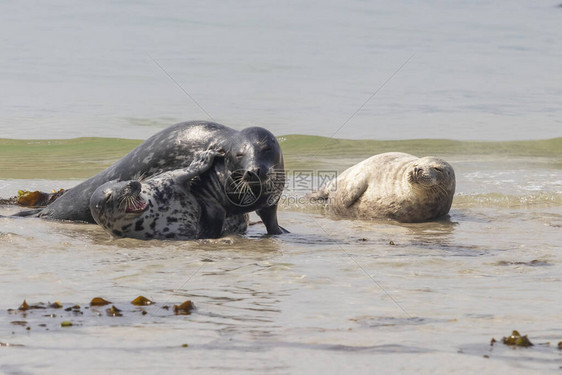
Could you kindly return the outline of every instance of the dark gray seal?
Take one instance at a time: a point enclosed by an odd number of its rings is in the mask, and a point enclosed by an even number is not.
[[[282,152],[278,142],[274,135],[264,128],[252,127],[239,131],[216,123],[204,121],[194,121],[176,124],[161,131],[148,139],[112,166],[69,190],[54,202],[40,210],[22,212],[18,216],[27,216],[31,214],[48,219],[79,221],[94,223],[89,206],[90,199],[94,191],[106,182],[134,180],[140,177],[147,178],[167,171],[187,168],[194,159],[194,153],[211,149],[224,151],[224,156],[215,160],[211,168],[198,176],[191,185],[191,192],[200,205],[202,221],[210,225],[203,229],[202,237],[217,238],[222,234],[225,218],[255,211],[262,220],[269,234],[280,234],[286,232],[277,222],[277,204],[285,184],[284,164]]]
[[[420,158],[405,153],[391,152],[373,156],[349,168],[343,172],[334,180],[324,186],[317,192],[311,195],[311,198],[325,200],[329,212],[339,216],[367,219],[380,218],[388,218],[403,222],[420,222],[434,219],[446,215],[449,211],[452,203],[455,190],[455,176],[453,168],[444,160],[433,157],[426,157]]]
[[[205,228],[209,225],[201,218],[201,208],[197,200],[191,192],[191,186],[192,180],[211,168],[215,157],[220,157],[225,155],[216,151],[210,150],[203,152],[196,153],[193,161],[188,168],[165,172],[145,180],[113,181],[107,182],[96,189],[90,199],[90,211],[95,221],[106,231],[116,237],[124,237],[145,240],[155,239],[166,240],[185,240],[201,238]],[[228,234],[246,232],[249,217],[245,214],[228,217],[224,222],[223,233]]]

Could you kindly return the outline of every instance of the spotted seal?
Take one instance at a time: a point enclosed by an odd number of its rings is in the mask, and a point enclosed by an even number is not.
[[[106,231],[117,237],[125,237],[146,240],[152,239],[169,240],[186,240],[200,238],[207,224],[201,219],[201,208],[197,200],[191,192],[191,184],[195,178],[209,169],[212,165],[214,158],[225,154],[212,150],[194,154],[194,159],[188,168],[165,172],[145,180],[113,181],[107,182],[96,189],[90,199],[90,210],[95,221]],[[235,215],[226,219],[223,229],[223,233],[244,233],[247,228],[247,214],[242,215]]]
[[[420,222],[434,219],[447,214],[451,206],[455,189],[455,176],[453,168],[444,160],[433,157],[425,157],[421,158],[405,153],[390,152],[373,156],[349,168],[343,172],[334,180],[326,184],[317,192],[310,196],[315,199],[325,200],[329,212],[339,216],[369,219],[374,218],[388,218],[403,222]]]
[[[192,163],[194,153],[211,149],[224,151],[225,155],[214,162],[210,168],[195,179],[191,187],[191,192],[200,205],[202,220],[209,225],[203,230],[202,236],[213,238],[221,235],[226,218],[255,211],[262,220],[269,234],[280,234],[287,231],[278,225],[277,214],[277,204],[285,183],[283,156],[277,139],[266,128],[252,127],[239,131],[216,123],[204,121],[191,121],[170,126],[149,138],[112,166],[69,190],[55,201],[43,209],[21,212],[19,216],[34,215],[48,219],[79,221],[94,223],[89,204],[93,192],[100,186],[109,181],[124,181],[133,180],[141,176],[147,178],[168,171],[186,168]]]

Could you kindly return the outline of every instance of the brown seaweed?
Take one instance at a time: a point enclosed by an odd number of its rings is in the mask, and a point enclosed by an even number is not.
[[[31,191],[19,190],[17,196],[17,204],[21,206],[30,207],[44,207],[48,205],[65,193],[64,188],[59,190],[52,190],[51,193],[47,193],[38,191]]]
[[[122,311],[115,306],[113,304],[112,307],[107,309],[106,310],[107,315],[113,317],[121,317],[124,315],[120,312]]]
[[[131,303],[136,306],[145,306],[153,304],[154,302],[143,296],[138,296],[138,297],[134,299]]]
[[[90,306],[103,306],[113,303],[110,301],[108,301],[104,299],[101,297],[94,297],[90,302]]]
[[[14,344],[2,342],[0,342],[0,347],[22,347],[25,345],[19,344]]]
[[[23,311],[27,311],[29,309],[29,305],[27,303],[25,299],[24,299],[23,303],[18,307],[18,310]]]
[[[517,330],[513,330],[512,334],[508,337],[503,337],[502,339],[502,343],[506,345],[512,346],[525,347],[529,347],[535,345],[528,339],[527,335],[522,336]]]
[[[195,307],[191,300],[188,300],[179,305],[174,305],[173,310],[174,308],[174,313],[177,315],[189,315],[194,308]]]

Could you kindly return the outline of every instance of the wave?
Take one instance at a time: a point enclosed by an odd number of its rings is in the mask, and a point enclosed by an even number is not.
[[[557,157],[562,156],[562,137],[544,140],[508,141],[461,141],[441,139],[391,140],[380,141],[376,140],[358,140],[340,139],[317,136],[295,135],[288,135],[279,137],[284,153],[290,156],[295,155],[340,156],[356,157],[394,151],[399,152],[405,152],[419,156],[428,155],[503,155],[524,156]]]
[[[337,168],[350,165],[349,161],[368,157],[379,153],[393,151],[405,152],[420,156],[427,155],[445,156],[450,155],[498,155],[553,158],[556,164],[562,166],[562,137],[545,140],[512,141],[500,142],[470,141],[461,141],[437,139],[402,140],[389,141],[340,139],[305,135],[288,135],[278,137],[284,153],[287,168],[315,168],[319,166],[328,166]],[[86,178],[108,167],[143,141],[137,140],[114,138],[96,138],[92,137],[56,140],[24,140],[0,139],[0,178],[23,179],[55,179]]]
[[[521,195],[509,195],[498,193],[472,194],[466,194],[460,193],[455,195],[453,203],[454,208],[486,207],[515,208],[545,207],[562,206],[562,193],[552,192],[537,192],[537,193]]]
[[[61,140],[24,140],[0,139],[0,178],[21,179],[82,179],[90,176],[106,168],[125,155],[143,141],[112,138],[76,138]]]

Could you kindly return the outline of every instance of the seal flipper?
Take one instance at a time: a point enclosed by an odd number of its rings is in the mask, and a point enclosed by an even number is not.
[[[37,216],[38,218],[39,214],[43,211],[43,208],[36,208],[38,209],[27,210],[21,211],[11,215],[8,217],[24,217]]]
[[[268,234],[273,235],[281,234],[285,233],[289,233],[287,230],[279,226],[277,218],[277,204],[271,206],[267,206],[256,210],[256,212],[263,222],[266,227]]]
[[[187,185],[189,181],[201,174],[210,169],[213,164],[215,157],[224,156],[224,152],[210,150],[205,151],[194,153],[194,158],[190,165],[187,168],[179,169],[162,173],[160,176],[164,176],[169,177],[177,181],[177,183],[183,186]]]
[[[305,199],[309,199],[312,201],[323,201],[328,199],[329,195],[329,194],[328,190],[324,187],[323,187],[319,190],[305,195]]]
[[[346,208],[348,208],[354,204],[363,194],[367,190],[368,182],[366,176],[362,175],[363,176],[356,176],[352,179],[349,178],[349,176],[345,179],[341,178],[341,175],[337,180],[337,186],[336,190],[333,195],[338,203],[343,205]]]
[[[321,186],[318,191],[315,191],[305,195],[305,198],[314,201],[324,201],[328,199],[330,195],[330,192],[335,190],[334,187],[334,183],[335,182],[331,181]]]

